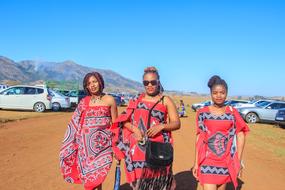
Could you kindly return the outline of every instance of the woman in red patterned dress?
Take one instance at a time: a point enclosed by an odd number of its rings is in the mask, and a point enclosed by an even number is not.
[[[110,130],[111,125],[117,117],[117,109],[115,101],[113,97],[103,93],[104,85],[104,81],[101,75],[97,72],[90,72],[84,77],[83,86],[87,94],[87,96],[81,100],[76,109],[68,126],[60,153],[60,165],[62,174],[67,182],[84,184],[85,190],[93,190],[95,189],[102,190],[102,184],[107,175],[107,174],[111,167],[112,161],[112,134]]]
[[[204,190],[225,190],[227,182],[233,182],[236,189],[238,185],[237,179],[241,168],[242,155],[245,142],[245,134],[249,131],[248,127],[236,109],[229,106],[224,106],[227,96],[228,88],[226,82],[218,76],[213,76],[208,83],[208,87],[210,88],[213,105],[198,110],[197,115],[197,130],[196,153],[194,165],[192,170],[194,175],[199,181],[203,187]]]
[[[113,125],[113,129],[115,134],[113,142],[114,142],[114,152],[119,159],[125,159],[125,169],[126,177],[128,182],[134,190],[169,190],[175,187],[172,171],[172,165],[161,168],[156,170],[151,168],[146,163],[146,158],[145,154],[146,150],[146,144],[142,142],[144,139],[164,143],[173,143],[171,132],[180,128],[180,122],[176,107],[171,98],[162,94],[163,90],[159,80],[159,75],[157,69],[154,67],[149,67],[145,69],[143,77],[143,83],[145,87],[145,93],[143,93],[129,103],[128,107],[125,113],[121,114]]]

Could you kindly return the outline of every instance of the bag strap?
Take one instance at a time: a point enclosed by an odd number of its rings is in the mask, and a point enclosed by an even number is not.
[[[159,102],[163,101],[164,97],[163,95],[150,109],[148,114],[147,127],[147,128],[151,126],[150,125],[151,113],[152,111]]]

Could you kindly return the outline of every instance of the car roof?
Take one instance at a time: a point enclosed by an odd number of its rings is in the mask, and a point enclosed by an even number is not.
[[[38,88],[45,88],[45,86],[39,86],[25,85],[12,85],[14,86],[9,86],[9,88],[16,87],[25,87]]]

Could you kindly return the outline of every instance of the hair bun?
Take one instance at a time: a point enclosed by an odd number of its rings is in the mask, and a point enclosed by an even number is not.
[[[152,66],[150,67],[148,67],[144,69],[144,71],[145,73],[150,72],[157,72],[159,71],[155,68],[157,67]]]
[[[215,75],[211,77],[208,82],[208,87],[211,88],[215,85],[215,84],[220,83],[221,79],[222,80],[218,75]]]

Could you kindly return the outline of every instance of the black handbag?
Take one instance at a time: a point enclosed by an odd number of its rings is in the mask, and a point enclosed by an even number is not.
[[[173,160],[173,148],[171,143],[169,142],[157,142],[149,140],[148,140],[146,144],[146,163],[148,167],[155,168],[159,168],[168,166],[172,164]],[[150,126],[150,123],[151,113],[154,108],[159,102],[163,100],[164,96],[159,100],[159,101],[155,103],[153,107],[149,110],[148,121],[147,125]]]
[[[150,141],[147,142],[146,151],[146,160],[147,166],[151,167],[152,168],[159,168],[168,166],[172,164],[173,160],[173,148],[171,144],[172,143],[165,143]]]

